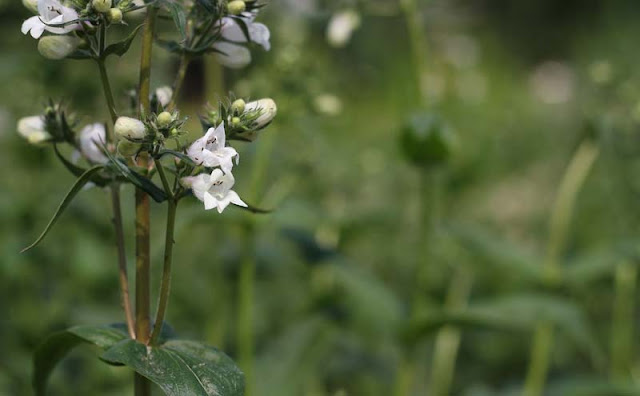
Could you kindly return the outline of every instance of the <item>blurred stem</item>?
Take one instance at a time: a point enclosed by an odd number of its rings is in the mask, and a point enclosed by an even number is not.
[[[624,381],[629,379],[630,371],[632,363],[634,347],[633,342],[634,326],[635,297],[638,272],[635,263],[628,261],[623,261],[617,265],[615,275],[615,292],[610,345],[611,349],[611,378],[615,381]]]
[[[400,0],[400,4],[405,16],[413,60],[416,88],[418,97],[422,104],[426,104],[426,96],[423,92],[425,71],[425,62],[427,46],[424,33],[424,24],[422,20],[422,16],[417,4],[417,0]]]
[[[169,196],[168,203],[166,228],[165,237],[165,245],[164,262],[161,282],[161,286],[156,317],[150,341],[150,344],[153,345],[157,343],[161,334],[169,298],[171,282],[171,276],[172,256],[174,241],[175,218],[177,207],[177,200],[175,199],[171,190],[163,167],[159,160],[156,163],[156,168],[160,176],[166,192]]]
[[[170,112],[176,107],[176,103],[179,97],[179,93],[180,93],[191,58],[188,54],[184,53],[180,59],[180,63],[178,71],[173,86],[173,92],[171,100],[167,107]]]
[[[110,83],[109,80],[104,60],[100,58],[97,62],[99,69],[104,92],[112,122],[113,124],[117,119],[117,113],[115,109],[115,104]]]
[[[595,143],[589,139],[585,139],[579,146],[566,170],[558,192],[551,215],[547,253],[543,266],[543,280],[546,286],[552,286],[561,281],[561,269],[559,265],[559,259],[561,252],[565,249],[567,236],[577,197],[599,154],[599,149]],[[523,396],[540,396],[544,390],[548,371],[551,361],[551,352],[553,344],[553,324],[547,321],[542,321],[536,327],[534,334],[529,365],[523,391]]]
[[[460,329],[453,326],[444,326],[437,332],[435,343],[431,379],[431,395],[449,395],[451,386],[455,372],[455,368],[456,360],[461,338],[461,333]],[[452,281],[447,294],[446,308],[453,311],[462,310],[466,308],[471,290],[473,277],[471,273],[465,269],[459,269]]]
[[[393,391],[393,396],[406,396],[411,394],[411,390],[413,383],[414,372],[415,368],[411,360],[407,357],[408,353],[405,353],[397,369],[395,383]]]
[[[135,197],[136,209],[136,334],[138,341],[144,344],[149,344],[150,330],[150,200],[148,195],[140,189],[136,189]],[[153,6],[148,6],[142,41],[138,105],[139,117],[141,120],[150,109],[149,99],[152,53],[157,8]],[[151,396],[151,382],[144,377],[136,373],[134,377],[135,381],[135,396]],[[148,168],[148,156],[139,156],[139,165],[144,168]]]

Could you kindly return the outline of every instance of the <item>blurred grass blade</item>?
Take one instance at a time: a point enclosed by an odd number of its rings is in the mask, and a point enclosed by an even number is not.
[[[105,168],[101,165],[89,169],[78,178],[61,203],[42,233],[32,244],[21,251],[23,253],[37,246],[45,237],[61,215],[82,188],[99,172]]]

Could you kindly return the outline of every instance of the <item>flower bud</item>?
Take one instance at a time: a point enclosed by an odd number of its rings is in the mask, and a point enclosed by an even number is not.
[[[173,120],[173,115],[172,117],[171,113],[165,111],[165,112],[160,113],[157,117],[157,122],[159,127],[165,127],[169,125]]]
[[[114,128],[115,135],[119,138],[123,138],[131,140],[141,140],[145,137],[146,133],[146,127],[140,120],[128,117],[119,117],[116,122]]]
[[[109,12],[112,6],[112,0],[92,0],[92,5],[94,10],[101,13],[105,13]]]
[[[117,150],[120,155],[124,157],[131,157],[136,155],[141,148],[141,144],[128,141],[129,140],[121,140],[117,146]]]
[[[251,112],[260,111],[260,113],[253,123],[251,127],[255,130],[259,130],[264,128],[270,124],[275,117],[277,113],[277,107],[275,101],[269,98],[265,98],[252,102],[246,104],[245,108],[245,112]]]
[[[415,165],[427,168],[445,164],[450,158],[455,142],[455,137],[449,126],[443,122],[437,115],[420,113],[412,116],[402,130],[401,141],[401,146],[407,159]]]
[[[246,10],[246,5],[244,1],[240,0],[232,0],[234,1],[230,1],[227,5],[227,10],[229,14],[234,15],[239,15]]]
[[[246,104],[244,100],[242,99],[237,99],[232,103],[231,108],[233,114],[239,115],[243,113],[244,113],[245,108]]]
[[[40,39],[37,47],[40,54],[47,59],[58,60],[63,59],[73,53],[79,46],[82,42],[82,39],[72,36],[55,35],[57,36],[46,36]]]
[[[37,4],[37,0],[22,0],[23,5],[29,10],[36,14],[38,14]]]
[[[241,126],[241,119],[238,117],[233,117],[231,121],[231,125],[234,127],[238,127]]]
[[[116,24],[122,22],[123,16],[122,11],[118,8],[111,8],[108,12],[107,17],[110,22]]]
[[[37,144],[42,143],[51,138],[51,135],[45,131],[44,119],[40,116],[32,116],[30,117],[21,118],[18,122],[17,127],[18,133],[26,139],[29,143],[33,144]]]

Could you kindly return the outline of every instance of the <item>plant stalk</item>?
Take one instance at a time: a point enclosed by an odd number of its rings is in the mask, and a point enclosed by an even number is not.
[[[559,258],[565,247],[571,219],[573,214],[578,194],[585,182],[599,154],[599,149],[595,143],[587,139],[580,144],[566,170],[558,192],[551,215],[547,252],[543,267],[543,281],[546,287],[557,285],[561,280],[561,269],[559,265]],[[522,395],[527,396],[541,396],[544,390],[548,371],[551,363],[554,335],[552,322],[542,321],[536,327],[532,343],[531,356]]]
[[[136,335],[139,342],[148,344],[150,339],[150,197],[143,191],[137,188],[135,193],[136,215]],[[150,109],[149,99],[152,53],[157,7],[148,6],[142,41],[139,87],[138,109],[140,118],[143,118]],[[136,373],[134,376],[136,396],[151,396],[151,382],[144,377]],[[148,156],[140,156],[139,163],[144,169],[148,166]]]
[[[180,63],[178,71],[173,86],[173,92],[171,100],[167,107],[168,110],[171,111],[175,109],[178,98],[185,79],[186,72],[191,61],[191,57],[187,54],[183,54],[180,59]]]
[[[611,352],[611,380],[623,382],[630,380],[630,370],[633,364],[634,338],[634,325],[635,297],[637,285],[638,270],[635,263],[625,260],[617,265],[615,275],[615,291],[610,344]]]
[[[422,16],[416,0],[401,0],[400,5],[405,17],[412,55],[412,60],[414,68],[415,84],[417,88],[417,94],[420,101],[425,106],[426,96],[423,89],[426,85],[424,80],[425,76],[425,64],[427,45],[424,32],[424,24],[422,20]]]

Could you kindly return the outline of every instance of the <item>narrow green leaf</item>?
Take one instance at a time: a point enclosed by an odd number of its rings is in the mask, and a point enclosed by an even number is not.
[[[108,362],[124,364],[155,383],[169,396],[180,396],[184,395],[201,396],[241,396],[244,392],[244,375],[230,358],[216,349],[197,342],[176,340],[171,340],[157,347],[149,347],[132,340],[124,340],[114,345],[104,352],[100,358]]]
[[[161,150],[157,156],[157,159],[159,159],[166,155],[171,155],[185,162],[190,165],[194,166],[196,165],[190,157],[185,154],[184,153],[173,150],[163,149],[165,150]]]
[[[78,326],[54,334],[50,336],[36,349],[34,357],[34,369],[33,384],[34,390],[37,396],[45,395],[46,391],[46,383],[52,371],[59,362],[74,348],[80,344],[87,343],[95,345],[100,348],[105,349],[127,338],[127,334],[123,331],[115,326],[101,326],[97,327],[85,326]]]
[[[248,204],[247,205],[246,207],[233,204],[238,208],[247,211],[248,211],[254,214],[268,214],[273,212],[272,208],[270,210],[258,208]]]
[[[120,174],[130,182],[150,195],[156,202],[160,203],[166,200],[167,196],[165,192],[154,184],[151,180],[141,175],[108,153],[106,153],[110,159],[109,166],[111,169]]]
[[[35,242],[21,251],[23,253],[33,248],[39,244],[49,232],[60,216],[83,187],[99,172],[104,169],[104,166],[100,165],[89,169],[78,178],[61,203],[42,233]]]
[[[110,45],[105,49],[102,55],[103,60],[110,55],[114,55],[121,56],[125,54],[129,49],[138,32],[143,25],[141,24],[134,29],[127,38],[119,42]]]
[[[175,2],[166,2],[166,5],[181,36],[183,41],[186,40],[186,16],[183,7],[179,4]]]
[[[67,160],[60,152],[56,143],[53,144],[55,154],[58,158],[63,164],[74,176],[79,177],[87,171],[87,169],[81,168]]]

